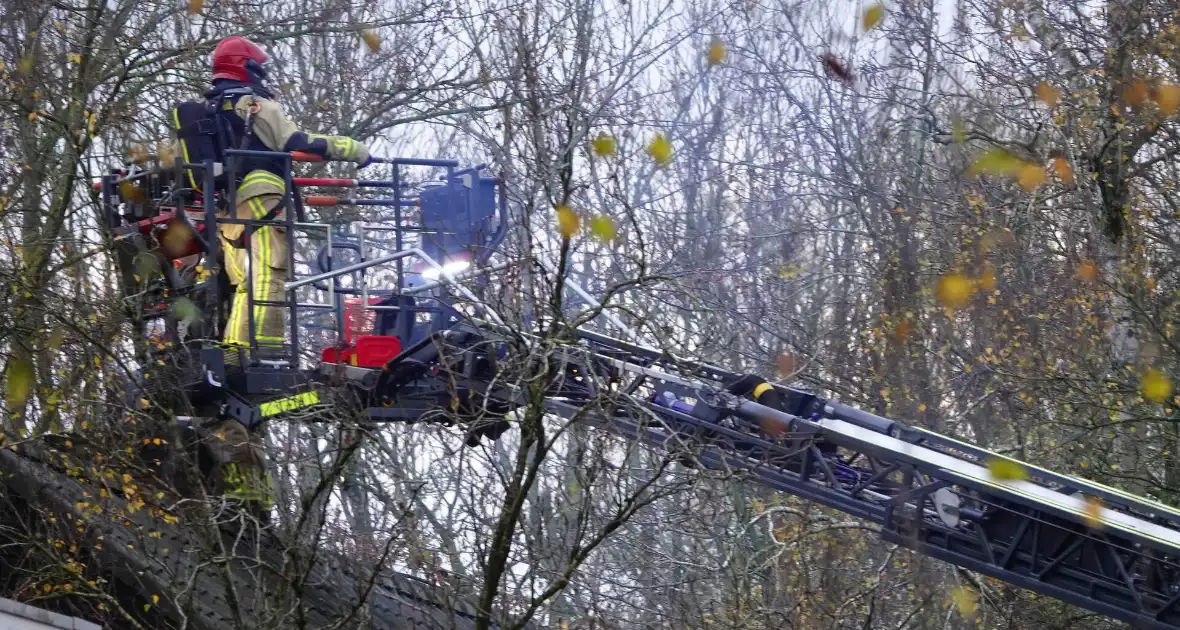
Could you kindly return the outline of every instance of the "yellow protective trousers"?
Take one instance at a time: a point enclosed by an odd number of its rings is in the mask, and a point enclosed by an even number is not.
[[[276,302],[285,300],[284,290],[289,268],[287,230],[277,224],[282,218],[281,214],[273,219],[275,225],[257,226],[248,239],[248,248],[234,246],[245,231],[245,225],[223,224],[219,231],[229,282],[236,287],[223,341],[231,345],[248,346],[250,342],[250,313],[248,292],[252,289],[254,304],[253,312],[254,338],[260,347],[281,346],[285,339],[285,309],[280,306],[261,305],[257,302]],[[244,180],[238,191],[236,218],[261,220],[282,201],[283,179],[267,171],[252,171]]]

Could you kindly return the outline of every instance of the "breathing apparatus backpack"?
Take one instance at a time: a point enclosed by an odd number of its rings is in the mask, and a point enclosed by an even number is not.
[[[283,162],[265,157],[237,157],[234,182],[228,182],[225,150],[234,148],[261,151],[273,151],[251,133],[251,119],[244,120],[233,110],[239,98],[255,96],[255,91],[246,85],[222,90],[203,100],[189,100],[176,104],[171,110],[171,121],[178,142],[181,159],[190,164],[200,164],[210,159],[214,164],[214,191],[224,192],[231,186],[237,186],[246,174],[259,169],[285,176]],[[185,169],[184,181],[197,194],[204,194],[203,185],[197,176],[197,169]],[[272,220],[283,208],[279,205],[272,209],[262,220]],[[242,247],[241,242],[234,242],[233,246]],[[245,236],[254,230],[246,229]]]
[[[215,187],[224,191],[226,184],[223,168],[226,149],[235,147],[232,125],[221,112],[233,113],[234,100],[228,90],[209,100],[190,100],[179,103],[171,109],[171,122],[179,144],[180,156],[186,163],[197,164],[210,160],[214,161]],[[202,192],[202,186],[197,179],[195,169],[186,169],[188,183],[197,192]]]
[[[248,86],[239,86],[218,91],[205,99],[184,101],[174,106],[171,112],[171,122],[178,141],[182,159],[189,163],[200,163],[206,160],[214,161],[215,185],[218,190],[224,190],[232,183],[225,180],[225,150],[233,148],[260,151],[273,151],[252,134],[250,118],[244,120],[233,110],[239,98],[256,96],[255,90]],[[235,170],[238,179],[254,170],[261,169],[285,176],[283,162],[274,158],[252,157],[238,157]],[[199,193],[202,189],[193,169],[189,169],[187,181]]]

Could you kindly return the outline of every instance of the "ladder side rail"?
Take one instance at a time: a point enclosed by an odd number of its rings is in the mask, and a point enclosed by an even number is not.
[[[883,539],[929,557],[940,560],[1079,607],[1148,630],[1175,630],[1180,627],[1180,615],[1176,614],[1176,601],[1153,602],[1147,607],[1137,605],[1129,590],[1121,600],[1107,585],[1101,598],[1092,596],[1087,591],[1096,586],[1088,583],[1074,571],[1058,571],[1053,582],[1036,572],[1006,569],[971,551],[963,546],[954,547],[924,535],[900,534],[884,529],[881,534]]]
[[[606,310],[600,302],[593,297],[579,284],[567,275],[560,279],[565,287],[571,290],[593,308],[599,309],[599,314],[637,344],[649,351],[656,351],[656,349],[642,344],[640,334],[617,318],[614,314]],[[549,274],[555,274],[554,268],[542,257],[537,257],[537,263]]]
[[[682,358],[648,346],[634,344],[626,341],[615,339],[606,335],[583,329],[579,329],[576,333],[578,337],[593,345],[618,349],[662,364],[669,363],[671,368],[676,369],[688,370],[696,376],[717,381],[724,381],[738,378],[737,374],[721,368],[697,361]]]
[[[820,432],[816,426],[809,435],[790,446],[775,443],[767,438],[752,433],[758,425],[747,418],[739,418],[735,428],[714,421],[734,417],[735,407],[712,407],[703,399],[710,396],[706,393],[699,404],[717,416],[712,419],[681,412],[643,399],[632,399],[632,405],[622,407],[620,411],[633,413],[637,409],[643,409],[648,416],[666,421],[666,425],[658,428],[677,437],[680,443],[703,443],[705,448],[727,452],[727,457],[746,462],[747,466],[762,469],[773,469],[780,485],[790,479],[788,486],[797,490],[803,487],[818,488],[828,496],[827,503],[855,510],[857,514],[876,513],[879,521],[881,509],[879,505],[888,497],[877,491],[868,489],[864,479],[871,479],[873,471],[858,471],[855,478],[842,481],[832,473],[829,465],[821,462],[822,458],[814,443]],[[513,394],[511,385],[491,389],[476,381],[467,381],[463,386],[512,404],[522,404],[523,400]],[[546,403],[569,417],[580,409],[578,401],[550,397]],[[710,441],[694,434],[699,429],[731,441],[730,445],[714,439]],[[820,463],[816,471],[806,476],[788,468],[809,469],[809,457],[811,463]],[[668,378],[667,384],[679,386],[680,379],[653,370],[647,372]],[[601,419],[598,424],[610,425],[615,419]],[[689,428],[689,434],[675,426]],[[563,357],[571,362],[579,357]],[[665,388],[653,387],[657,394]],[[815,493],[814,489],[808,491],[808,497]],[[867,497],[876,494],[875,500]]]
[[[1160,545],[1143,545],[1123,532],[1113,532],[1105,527],[1099,529],[1061,517],[1033,501],[1015,501],[993,494],[983,496],[990,508],[985,516],[977,516],[959,528],[949,528],[933,520],[897,519],[882,531],[883,538],[923,553],[1130,623],[1150,622],[1147,627],[1180,627],[1180,610],[1173,611],[1169,599],[1180,593],[1180,570],[1174,548],[1169,552]],[[949,471],[941,471],[940,478],[961,488],[985,492],[974,478]],[[1168,620],[1169,626],[1151,625],[1151,621]],[[1151,582],[1142,578],[1152,575],[1164,577]]]
[[[1089,507],[1082,498],[1066,495],[1032,481],[994,481],[986,468],[970,461],[937,451],[842,420],[823,418],[816,422],[776,410],[749,400],[739,400],[737,410],[750,420],[764,422],[769,418],[781,424],[784,431],[790,431],[799,426],[809,426],[826,430],[826,437],[838,445],[869,453],[884,461],[900,461],[937,473],[944,470],[966,475],[988,492],[999,494],[1017,502],[1036,501],[1035,505],[1077,523],[1087,523]],[[1173,550],[1180,549],[1180,531],[1169,529],[1121,511],[1107,509],[1104,513],[1112,526],[1149,545],[1162,545]],[[620,369],[697,390],[704,399],[718,394],[713,387],[650,367],[642,366],[583,350],[587,354],[600,358]]]
[[[1148,556],[1146,548],[1134,545],[1126,539],[1130,532],[1119,532],[1121,540],[1113,540],[1104,533],[1091,533],[1084,521],[1059,512],[1049,525],[1059,530],[1080,532],[1106,561],[1089,567],[1084,559],[1070,560],[1071,548],[1044,559],[1041,570],[1034,559],[1025,573],[997,564],[997,552],[1007,550],[1010,557],[1022,542],[1018,536],[1005,539],[996,532],[989,538],[984,532],[985,523],[965,522],[962,528],[951,528],[933,518],[912,489],[904,488],[890,500],[892,508],[898,499],[922,516],[916,520],[924,530],[939,532],[944,539],[957,538],[971,542],[985,551],[972,554],[965,551],[962,542],[957,547],[937,548],[919,539],[901,535],[888,527],[882,532],[886,538],[935,557],[988,574],[1129,622],[1148,622],[1148,627],[1173,628],[1177,625],[1161,625],[1157,619],[1170,619],[1172,624],[1180,623],[1180,611],[1171,612],[1177,603],[1168,599],[1170,592],[1161,587],[1154,591],[1131,578],[1129,567],[1156,564],[1164,567],[1167,574],[1180,578],[1180,568],[1174,558]],[[761,465],[717,447],[708,447],[702,453],[702,463],[724,465],[725,469],[753,469],[764,473],[773,470],[774,474],[755,474],[756,480],[770,487],[822,503],[836,509],[880,523],[886,520],[880,516],[878,506],[842,495],[832,487],[817,486],[788,472]],[[599,419],[600,426],[666,449],[673,433],[636,422],[628,418]],[[926,495],[936,487],[948,487],[953,484],[988,492],[997,489],[990,485],[980,486],[980,474],[966,475],[918,462],[910,463],[943,480],[926,486]],[[584,413],[573,403],[550,400],[547,406],[565,417]],[[852,425],[848,426],[873,441],[883,437],[898,442],[897,446],[914,446]],[[1032,513],[1049,510],[1034,499],[1019,501]],[[692,417],[673,411],[651,407],[653,413],[681,416],[684,421]],[[1150,545],[1158,550],[1178,551],[1162,541],[1150,541]],[[1002,508],[1013,513],[1018,509],[999,503]],[[1171,583],[1167,588],[1180,589],[1180,583]],[[707,454],[719,451],[717,459]],[[1129,553],[1131,561],[1122,559]]]
[[[921,429],[906,426],[891,420],[827,399],[816,397],[826,416],[836,421],[847,423],[912,444],[915,436],[934,442],[937,446],[954,444],[954,449],[964,453],[946,452],[917,444],[913,445],[976,466],[986,465],[986,457],[994,453]],[[1180,511],[1088,480],[1052,472],[1014,459],[1034,473],[1029,482],[1062,494],[1063,487],[1081,490],[1099,497],[1112,506],[1143,517],[1163,519],[1178,528],[1172,535],[1180,537]],[[692,387],[692,382],[672,374],[662,373],[655,367],[644,368],[631,364],[622,368],[659,378],[670,379]],[[599,341],[603,336],[585,331],[578,331],[583,338]],[[731,373],[724,373],[719,369],[709,369],[713,375],[737,378]],[[791,393],[799,392],[790,388],[779,388]],[[611,358],[622,366],[628,362]],[[641,352],[646,349],[631,346]]]
[[[510,262],[505,261],[484,267],[472,267],[464,270],[454,275],[455,280],[465,280],[486,275],[490,273],[506,270],[514,264]],[[420,293],[428,292],[447,285],[446,281],[436,280],[424,283],[420,285],[408,288],[402,291],[402,295],[416,295]]]
[[[859,444],[868,450],[874,450],[884,457],[896,458],[929,471],[932,475],[951,474],[970,480],[972,484],[986,491],[1020,503],[1026,503],[1083,524],[1089,522],[1091,510],[1083,498],[1063,494],[1030,481],[994,479],[986,467],[949,456],[943,453],[887,436],[838,420],[823,419],[818,422],[838,443],[846,441]],[[1105,524],[1150,545],[1161,545],[1180,554],[1180,531],[1172,530],[1117,510],[1103,509],[1101,515]],[[742,402],[743,409],[761,408],[757,413],[786,415],[752,402]]]
[[[451,286],[465,298],[478,307],[495,324],[501,327],[505,326],[505,322],[491,306],[482,301],[467,288],[458,282],[453,273],[445,269],[443,265],[436,261],[419,247],[409,250],[418,257],[430,267],[438,271],[439,275],[438,279]]]
[[[794,475],[713,446],[707,446],[694,456],[705,465],[715,470],[728,471],[743,471],[769,487],[814,501],[875,523],[883,523],[883,509],[866,501],[852,499],[825,487],[803,481]],[[632,417],[617,417],[607,418],[594,414],[584,413],[579,406],[566,401],[548,399],[545,404],[549,412],[568,419],[576,416],[585,420],[589,423],[629,439],[638,439],[646,444],[673,453],[681,450],[678,437],[674,432],[638,420]]]
[[[1102,498],[1104,502],[1125,509],[1140,512],[1146,516],[1166,520],[1180,527],[1180,509],[1179,509],[1083,478],[1056,472],[1031,464],[1020,462],[1029,472],[1031,476],[1038,478],[1047,485],[1056,483],[1058,492],[1069,494],[1082,491]],[[946,451],[960,451],[970,456],[977,463],[982,463],[992,458],[1013,459],[1008,457],[974,445],[918,427],[911,427],[907,429],[918,439],[918,444]]]
[[[791,431],[800,426],[822,427],[830,440],[838,445],[873,454],[882,461],[899,461],[922,468],[936,475],[944,470],[966,475],[989,492],[998,493],[1016,502],[1035,501],[1035,506],[1048,509],[1067,519],[1085,524],[1089,508],[1083,498],[1065,495],[1031,481],[994,481],[985,467],[841,420],[821,419],[817,422],[782,412],[748,400],[740,400],[737,408],[747,419],[757,422],[772,420],[780,424],[783,431]],[[1107,509],[1103,512],[1110,524],[1143,543],[1180,551],[1180,531],[1169,529],[1121,511]],[[621,369],[692,387],[694,383],[654,368],[642,367],[615,359],[608,359]],[[699,390],[704,397],[712,396],[713,392]]]

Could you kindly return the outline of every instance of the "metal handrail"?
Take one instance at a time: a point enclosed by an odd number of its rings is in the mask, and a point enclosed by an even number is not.
[[[466,280],[475,277],[484,275],[492,272],[505,270],[510,266],[510,262],[503,262],[487,267],[475,267],[464,270],[455,275],[455,280]],[[407,288],[402,291],[402,295],[414,295],[438,288],[447,284],[447,283],[439,281],[431,281],[421,285]]]
[[[330,270],[323,273],[286,284],[285,291],[290,292],[305,286],[394,261],[411,256],[416,256],[429,266],[439,271],[439,281],[452,286],[466,299],[483,309],[494,322],[500,325],[504,325],[503,319],[488,305],[477,297],[468,289],[460,284],[454,274],[445,270],[443,266],[419,248],[412,248],[370,260],[363,261],[335,270]]]
[[[414,255],[417,250],[404,250],[393,254],[370,260],[358,262],[339,269],[330,270],[323,273],[286,284],[286,291],[290,291],[318,282],[335,278],[383,264]]]
[[[415,252],[426,264],[438,270],[439,274],[439,280],[444,281],[454,287],[464,297],[484,310],[494,322],[500,325],[504,325],[504,321],[495,310],[479,299],[468,289],[459,283],[455,277],[451,272],[445,270],[442,265],[420,249],[416,248],[410,251]]]

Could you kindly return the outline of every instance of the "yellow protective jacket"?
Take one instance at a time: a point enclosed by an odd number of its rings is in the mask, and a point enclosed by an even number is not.
[[[276,101],[256,96],[242,96],[233,106],[234,111],[244,122],[253,107],[252,132],[256,138],[269,148],[276,151],[299,151],[318,155],[326,159],[348,161],[363,164],[369,159],[369,150],[365,145],[347,137],[315,134],[300,130]],[[258,195],[277,194],[281,195],[285,192],[280,178],[255,175],[267,171],[253,171],[246,176],[238,190],[238,201],[243,202]]]

